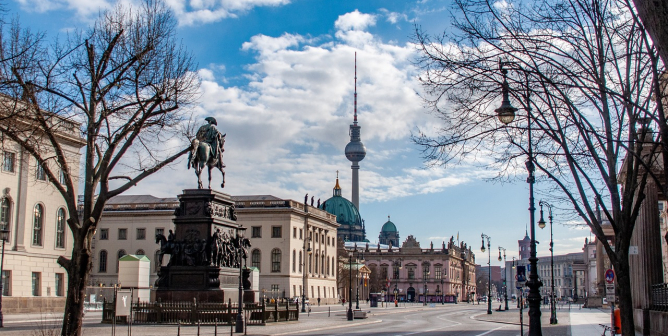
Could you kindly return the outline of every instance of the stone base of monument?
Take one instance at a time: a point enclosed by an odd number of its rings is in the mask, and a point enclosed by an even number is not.
[[[256,291],[252,290],[244,290],[243,295],[243,302],[246,303],[253,303],[257,302],[258,294]]]
[[[238,269],[212,266],[172,266],[170,267],[162,267],[159,273],[158,285],[155,294],[155,299],[163,302],[170,301],[191,301],[196,298],[198,302],[224,302],[226,297],[225,292],[229,293],[233,290],[238,290]]]

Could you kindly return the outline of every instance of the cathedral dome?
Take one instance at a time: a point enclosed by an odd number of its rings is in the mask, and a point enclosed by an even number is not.
[[[321,203],[320,209],[324,210],[331,214],[336,215],[338,223],[343,225],[354,226],[362,226],[362,220],[358,210],[353,203],[346,199],[340,195],[335,195],[328,199],[322,204]]]
[[[394,223],[389,220],[389,216],[388,219],[388,220],[382,227],[381,232],[397,232],[397,229]]]

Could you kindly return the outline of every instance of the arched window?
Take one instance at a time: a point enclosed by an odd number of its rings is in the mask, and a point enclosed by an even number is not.
[[[299,251],[299,273],[302,273],[303,260],[302,251]]]
[[[107,251],[105,250],[101,250],[99,254],[99,273],[106,273],[107,271]]]
[[[32,245],[38,246],[42,246],[43,228],[43,220],[44,210],[42,204],[36,204],[34,210],[33,234],[33,238]]]
[[[57,212],[56,225],[56,248],[64,248],[65,246],[65,226],[66,222],[65,209],[63,208],[59,208]]]
[[[119,250],[117,254],[116,270],[117,274],[119,270],[119,262],[120,258],[121,258],[126,255],[126,254],[125,250],[121,249],[122,250]]]
[[[11,207],[10,200],[6,197],[4,198],[3,198],[0,204],[0,230],[9,230],[10,226],[9,227],[11,215]]]
[[[271,253],[272,261],[272,272],[280,272],[281,270],[281,253],[280,249],[273,249]]]
[[[255,249],[252,251],[251,258],[251,265],[252,267],[256,267],[259,271],[260,270],[261,260],[261,253],[259,249]]]
[[[293,250],[292,259],[292,272],[296,272],[296,250]]]
[[[145,255],[145,251],[142,249],[138,249],[135,254],[135,255],[139,256],[143,256]]]

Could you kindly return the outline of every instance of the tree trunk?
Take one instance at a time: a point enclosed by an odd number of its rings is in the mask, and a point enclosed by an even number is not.
[[[665,25],[668,20],[668,2],[664,0],[633,0],[640,18],[647,31],[652,39],[660,57],[664,64],[668,64],[668,30]]]
[[[88,275],[87,270],[92,267],[91,263],[90,250],[85,247],[86,238],[80,237],[77,240],[75,236],[72,257],[71,261],[63,261],[64,258],[59,259],[59,263],[66,263],[66,268],[68,275],[68,287],[65,310],[61,335],[64,336],[78,336],[82,335],[83,312],[86,287]]]
[[[628,258],[620,258],[618,262],[614,266],[617,279],[617,285],[619,301],[619,305],[622,328],[621,332],[623,336],[635,336],[635,329],[633,317],[633,311],[631,287]]]

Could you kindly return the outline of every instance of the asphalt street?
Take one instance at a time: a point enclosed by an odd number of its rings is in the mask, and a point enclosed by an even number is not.
[[[339,305],[312,307],[310,314],[301,314],[298,322],[271,323],[264,326],[248,326],[247,335],[380,335],[406,336],[411,335],[453,335],[472,336],[495,335],[502,336],[519,335],[519,324],[491,322],[482,320],[486,315],[486,305],[478,305],[456,304],[425,306],[421,304],[371,308],[362,303],[362,310],[368,312],[368,319],[346,320],[346,307]],[[5,315],[5,327],[0,334],[10,336],[50,335],[58,329],[62,317],[58,315],[26,314],[24,315]],[[213,326],[188,326],[161,325],[132,325],[132,335],[162,336],[173,335],[189,336],[202,335],[230,335],[230,327],[219,327],[216,331]],[[82,334],[95,336],[112,335],[112,325],[100,323],[101,312],[87,312]],[[129,335],[128,325],[117,325],[116,335]],[[510,311],[504,314],[515,314]]]

